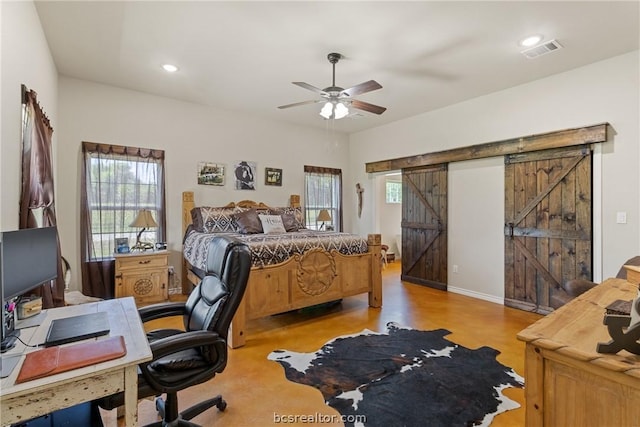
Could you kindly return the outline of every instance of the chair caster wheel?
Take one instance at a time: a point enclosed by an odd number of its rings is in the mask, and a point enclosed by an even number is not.
[[[220,412],[225,410],[227,406],[227,402],[224,400],[220,400],[220,401],[216,406]]]
[[[155,405],[157,413],[160,418],[164,418],[165,412],[165,402],[162,398],[158,397],[155,401]]]

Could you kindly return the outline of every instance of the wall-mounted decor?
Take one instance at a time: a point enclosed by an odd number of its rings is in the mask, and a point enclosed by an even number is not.
[[[282,186],[282,169],[272,168],[267,167],[265,170],[265,185],[272,186]]]
[[[358,218],[362,217],[361,216],[363,203],[363,194],[365,190],[364,189],[361,185],[360,183],[356,183],[356,190],[358,201]]]
[[[240,161],[235,164],[235,188],[239,190],[255,190],[255,182],[256,170],[257,164],[254,162],[244,161]]]
[[[225,185],[225,165],[221,164],[206,162],[199,162],[198,165],[198,179],[197,177],[198,184],[208,185],[223,186]]]

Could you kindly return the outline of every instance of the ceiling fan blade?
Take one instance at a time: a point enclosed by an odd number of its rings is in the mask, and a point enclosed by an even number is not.
[[[341,90],[340,96],[347,95],[345,96],[351,97],[368,92],[382,88],[382,86],[374,80],[371,80],[357,85],[347,89]]]
[[[306,101],[289,104],[280,106],[278,106],[279,109],[283,109],[293,107],[299,106],[316,103],[321,102],[320,100],[308,100],[310,101]]]
[[[292,83],[301,87],[312,91],[318,93],[322,95],[327,95],[327,93],[320,89],[314,86],[304,82],[292,82]]]
[[[382,114],[385,110],[386,112],[386,108],[365,102],[357,100],[352,100],[351,103],[351,107],[369,112],[376,114]]]

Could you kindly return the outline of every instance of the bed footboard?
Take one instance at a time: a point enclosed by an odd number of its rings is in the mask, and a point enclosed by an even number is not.
[[[367,237],[369,250],[366,254],[350,255],[343,255],[336,251],[328,252],[318,247],[301,255],[296,255],[280,265],[252,269],[243,301],[232,322],[229,337],[229,347],[236,348],[245,344],[246,336],[246,321],[328,302],[359,294],[368,293],[369,307],[379,308],[382,304],[382,287],[380,251],[381,235],[373,233]]]

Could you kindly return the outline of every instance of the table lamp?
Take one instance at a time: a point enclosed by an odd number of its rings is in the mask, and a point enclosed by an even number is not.
[[[319,229],[320,230],[322,230],[325,226],[325,222],[330,222],[332,219],[327,209],[321,209],[319,213],[317,219],[317,221],[322,221],[322,223]]]
[[[138,214],[134,221],[129,225],[132,227],[143,227],[137,235],[136,244],[130,250],[142,250],[153,249],[153,244],[146,242],[141,242],[140,239],[142,234],[147,228],[156,227],[158,226],[152,215],[150,211],[146,209],[141,209]]]

